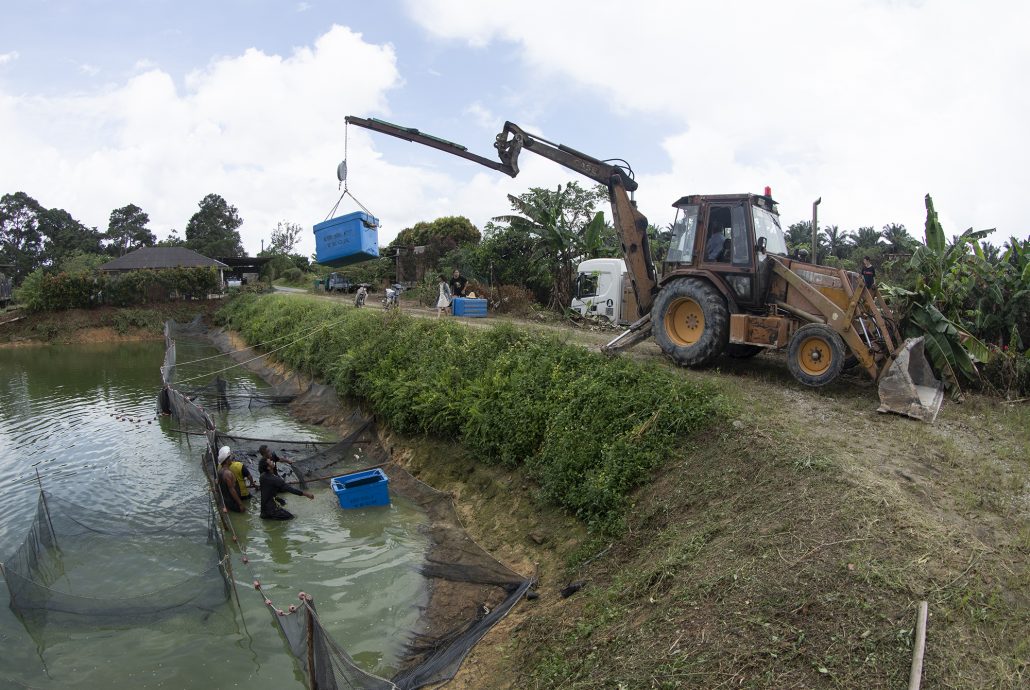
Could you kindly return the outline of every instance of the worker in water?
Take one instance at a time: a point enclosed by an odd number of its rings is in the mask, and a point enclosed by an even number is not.
[[[289,485],[276,473],[276,462],[273,456],[266,458],[262,458],[259,462],[261,502],[261,515],[262,519],[283,520],[293,519],[294,515],[279,505],[277,501],[278,494],[284,491],[310,499],[314,499],[313,493],[299,490]]]
[[[861,274],[865,282],[865,286],[870,292],[875,294],[875,269],[872,264],[871,260],[869,256],[863,256],[862,263]]]
[[[449,285],[452,298],[465,297],[465,288],[468,281],[456,268],[453,272]]]
[[[217,470],[218,484],[222,498],[224,507],[229,510],[241,513],[246,512],[239,491],[239,485],[236,476],[230,467],[233,458],[229,446],[224,446],[219,450],[218,457],[219,464]]]
[[[259,447],[258,451],[261,459],[265,459],[272,460],[277,463],[284,463],[292,466],[294,462],[282,456],[281,456],[270,450],[268,446],[263,444]],[[259,466],[259,475],[260,473],[260,464]]]
[[[237,480],[239,497],[243,500],[248,500],[252,497],[249,490],[258,488],[248,467],[234,455],[226,445],[220,451],[220,461],[222,451],[229,452],[230,456],[229,468]]]

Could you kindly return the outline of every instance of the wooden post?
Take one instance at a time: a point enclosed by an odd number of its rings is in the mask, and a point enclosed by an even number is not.
[[[314,648],[314,620],[311,601],[309,600],[305,602],[305,609],[307,617],[307,661],[309,677],[309,681],[311,690],[318,690],[318,685],[315,671]]]
[[[928,602],[922,600],[919,605],[915,635],[912,663],[910,673],[909,690],[919,690],[921,682],[923,659],[924,655],[925,643],[926,626],[928,611]]]

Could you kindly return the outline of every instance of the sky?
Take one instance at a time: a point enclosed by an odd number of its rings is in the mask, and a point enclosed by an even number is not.
[[[440,152],[344,124],[345,115],[378,117],[450,139],[491,158],[493,139],[506,121],[596,157],[626,159],[636,172],[638,206],[654,225],[665,226],[675,218],[672,203],[686,194],[757,192],[770,185],[785,224],[811,218],[812,202],[820,197],[819,221],[846,229],[900,222],[922,239],[926,193],[932,194],[946,233],[997,227],[991,241],[1029,236],[1017,190],[1028,183],[1030,96],[1023,75],[1030,62],[1030,4],[1008,0],[870,0],[733,2],[568,0],[562,2],[477,0],[284,1],[262,0],[9,0],[0,29],[0,193],[26,192],[45,206],[63,208],[85,224],[105,230],[112,210],[133,202],[145,210],[159,239],[174,229],[181,235],[203,196],[217,192],[240,211],[244,247],[256,253],[280,220],[303,225],[301,253],[314,252],[312,225],[325,219],[340,196],[335,166],[347,156],[349,191],[382,222],[381,245],[417,221],[464,214],[479,227],[510,210],[506,195],[586,179],[526,152],[515,179]],[[349,196],[336,213],[360,210]]]

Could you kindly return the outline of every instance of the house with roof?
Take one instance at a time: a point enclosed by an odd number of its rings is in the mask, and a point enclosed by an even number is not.
[[[224,271],[229,267],[224,263],[202,255],[190,249],[183,247],[143,247],[99,266],[99,270],[114,273],[143,270],[153,270],[179,268],[195,268],[199,267],[214,268],[218,270],[220,279],[224,279]]]

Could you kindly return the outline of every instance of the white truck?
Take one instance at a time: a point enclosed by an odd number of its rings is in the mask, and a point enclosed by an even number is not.
[[[635,294],[623,259],[615,258],[600,258],[583,261],[578,268],[578,274],[570,307],[585,317],[594,317],[608,320],[617,325],[625,325],[637,319],[637,304]]]

